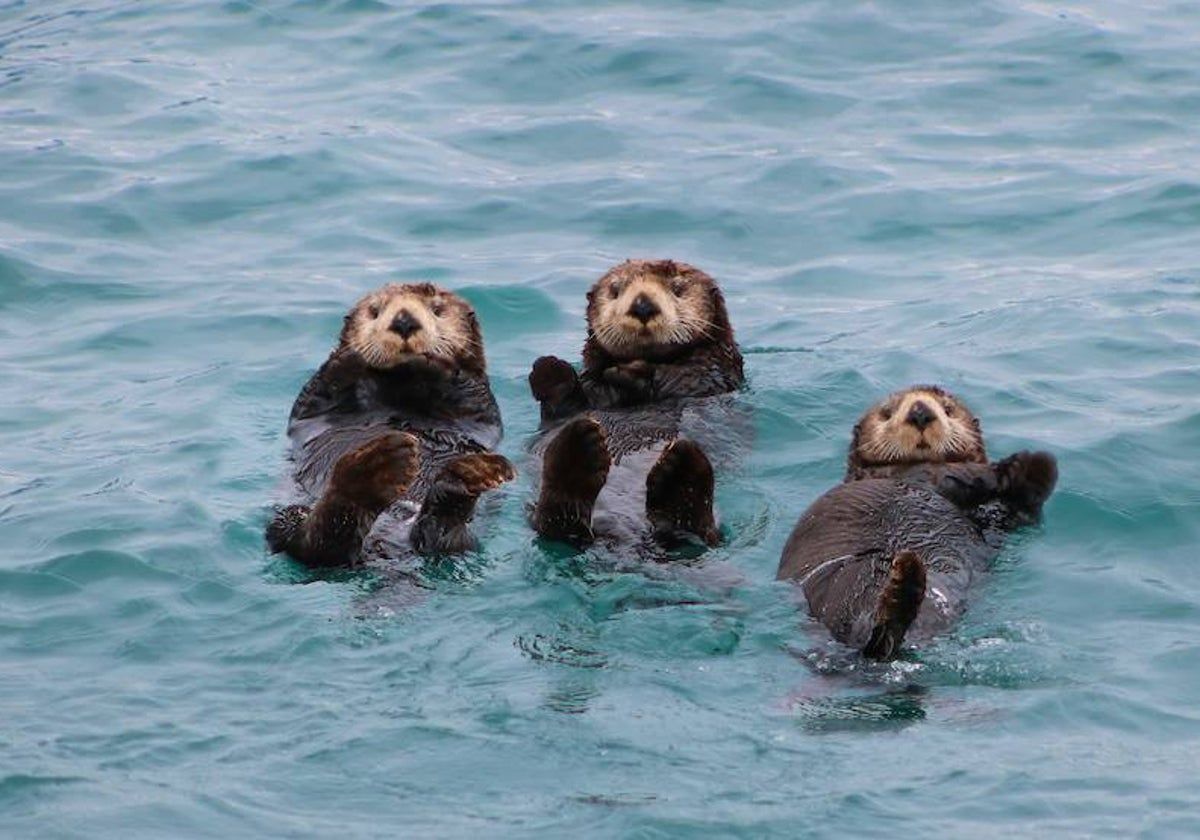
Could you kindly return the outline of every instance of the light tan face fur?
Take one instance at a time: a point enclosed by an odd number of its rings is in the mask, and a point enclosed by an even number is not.
[[[636,357],[645,352],[686,345],[703,336],[712,326],[710,281],[685,274],[661,274],[643,269],[626,272],[613,272],[601,279],[593,290],[588,311],[589,322],[595,338],[605,350],[616,356]]]
[[[364,297],[349,314],[343,340],[373,369],[388,369],[418,358],[453,365],[481,350],[478,345],[479,337],[470,305],[460,297],[430,284],[390,284]]]
[[[873,466],[908,463],[973,462],[987,462],[978,422],[972,413],[951,394],[933,386],[919,386],[893,394],[873,407],[864,415],[856,429],[856,437],[851,457],[863,466]]]

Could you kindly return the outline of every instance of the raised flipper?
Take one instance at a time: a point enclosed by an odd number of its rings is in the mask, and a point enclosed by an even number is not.
[[[531,392],[540,405],[542,422],[563,418],[584,410],[587,406],[587,399],[576,371],[568,362],[553,356],[543,356],[534,361],[529,378]]]
[[[271,552],[286,552],[295,559],[309,566],[320,567],[352,565],[358,561],[362,543],[378,515],[407,490],[417,474],[419,466],[419,443],[412,434],[405,432],[388,432],[344,455],[336,462],[320,499],[311,507],[295,505],[279,510],[265,532]]]
[[[432,555],[461,553],[474,549],[478,544],[467,526],[474,512],[477,500],[482,493],[500,486],[515,477],[516,473],[510,462],[500,454],[482,452],[459,456],[447,464],[436,477],[413,526],[410,539],[413,547],[419,553]]]
[[[887,661],[896,658],[907,630],[917,615],[925,596],[926,576],[924,565],[917,555],[910,551],[900,551],[893,557],[888,581],[879,597],[875,614],[875,624],[870,637],[862,652],[868,658]]]
[[[667,446],[647,476],[646,487],[646,514],[659,538],[669,540],[683,532],[697,537],[710,546],[718,544],[720,540],[713,513],[714,475],[711,464],[701,447],[692,441],[677,439]]]
[[[545,452],[540,493],[531,515],[532,523],[539,535],[545,538],[579,544],[592,541],[591,516],[596,498],[606,481],[611,462],[604,432],[599,423],[589,417],[581,417],[569,422],[556,433]]]

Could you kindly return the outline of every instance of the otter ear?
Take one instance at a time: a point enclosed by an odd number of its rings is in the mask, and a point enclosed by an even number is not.
[[[709,301],[711,313],[710,321],[715,329],[712,335],[732,335],[732,329],[723,293],[715,281],[711,281],[709,292]]]
[[[978,450],[978,459],[980,463],[987,463],[988,460],[980,421],[977,417],[972,416],[972,425],[975,431]]]
[[[340,345],[345,346],[348,341],[355,318],[357,307],[354,307],[344,316],[342,328],[339,337],[339,341]]]
[[[470,335],[470,362],[468,366],[480,373],[484,373],[486,369],[486,361],[481,328],[478,318],[473,308],[468,306],[465,310],[465,319]]]
[[[847,458],[847,468],[845,480],[850,480],[858,478],[862,465],[861,458],[859,454],[859,446],[863,429],[863,421],[860,421],[853,426],[851,441]]]

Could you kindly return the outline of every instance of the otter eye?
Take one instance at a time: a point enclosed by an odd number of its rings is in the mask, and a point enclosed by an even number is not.
[[[886,421],[890,419],[893,415],[894,409],[890,407],[885,407],[880,410],[879,414],[881,418]]]
[[[943,408],[947,417],[951,417],[955,415],[955,410],[953,405],[948,403],[944,403]]]
[[[682,278],[676,277],[670,283],[670,288],[673,294],[680,297],[687,289],[687,281]]]
[[[612,283],[609,288],[609,295],[611,299],[615,299],[621,295],[622,289],[619,283]]]
[[[445,304],[439,301],[432,304],[430,308],[435,317],[439,317],[445,313]]]
[[[368,308],[368,312],[369,316],[373,319],[378,318],[380,311],[380,307],[376,304],[371,304]]]

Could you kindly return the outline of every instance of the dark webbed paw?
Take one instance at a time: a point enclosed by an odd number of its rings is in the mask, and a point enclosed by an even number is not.
[[[266,529],[265,535],[269,551],[274,554],[286,551],[300,535],[311,511],[308,506],[300,505],[291,505],[276,509],[272,519]]]
[[[862,652],[868,658],[886,661],[895,658],[899,651],[907,629],[915,619],[924,600],[926,585],[926,574],[924,565],[916,553],[910,551],[900,551],[892,559],[888,580],[878,600],[873,631]]]
[[[534,398],[539,402],[543,421],[561,418],[580,411],[586,408],[587,400],[578,374],[568,362],[553,356],[544,356],[537,359],[534,363],[529,376],[529,384]]]
[[[419,552],[427,554],[444,554],[461,553],[475,548],[475,540],[466,527],[473,515],[478,497],[485,492],[496,488],[516,477],[516,471],[505,457],[496,453],[481,452],[462,455],[452,460],[439,472],[416,520],[411,537],[413,546]]]
[[[348,503],[381,510],[405,492],[416,477],[420,461],[419,441],[409,432],[388,432],[341,457],[335,465],[323,497],[335,497]]]
[[[711,463],[700,446],[690,440],[674,440],[663,452],[647,477],[646,513],[651,523],[661,536],[668,537],[680,531],[695,535],[708,545],[717,545],[720,540],[713,513],[714,475]]]
[[[1014,454],[998,462],[996,466],[999,494],[1002,499],[1019,510],[1035,515],[1039,514],[1044,503],[1052,493],[1058,478],[1057,461],[1051,453],[1023,451]]]
[[[418,440],[410,433],[393,431],[384,434],[340,457],[336,463],[321,497],[311,509],[301,506],[290,506],[279,511],[267,530],[268,543],[273,551],[285,551],[297,560],[311,566],[323,567],[354,564],[359,560],[363,541],[377,516],[408,489],[418,472],[420,459]]]
[[[570,395],[578,385],[579,377],[572,365],[564,360],[553,356],[542,356],[535,360],[529,375],[529,384],[534,398],[540,402],[558,402]]]
[[[454,487],[465,495],[478,496],[487,491],[498,487],[516,477],[516,471],[508,459],[498,453],[483,452],[464,455],[454,459],[443,470],[438,479],[439,483]]]
[[[654,365],[644,360],[639,359],[628,362],[617,364],[606,368],[603,373],[603,378],[607,383],[634,398],[642,399],[648,398],[652,395],[654,383]]]
[[[542,537],[577,543],[589,542],[592,538],[590,523],[595,500],[606,480],[611,461],[603,429],[593,418],[581,417],[568,423],[560,429],[548,446],[544,458],[541,489],[532,517],[535,528]]]

